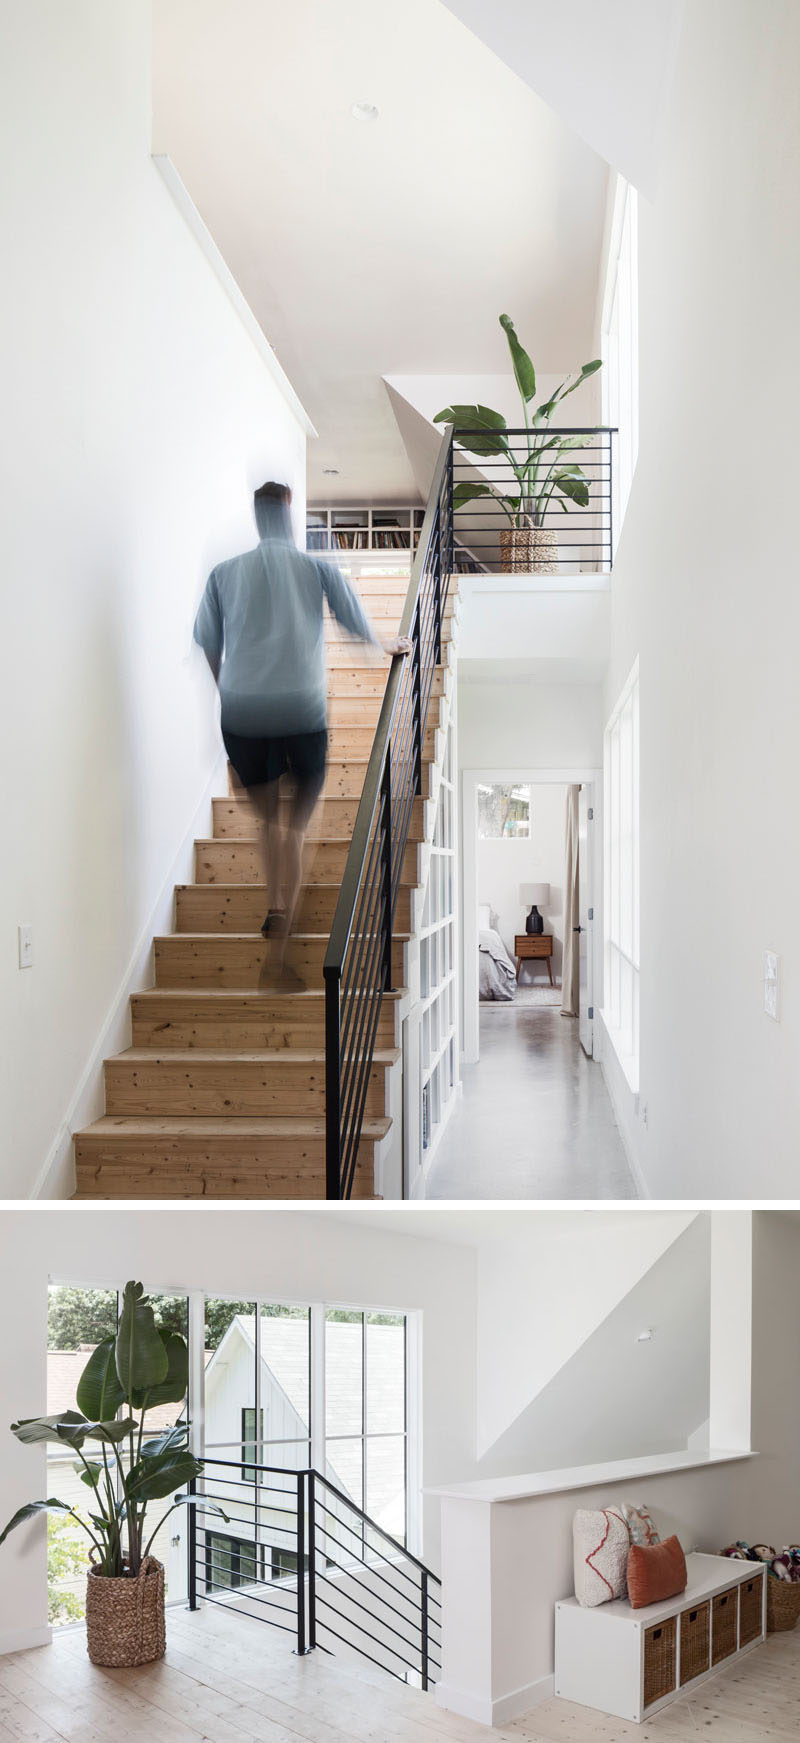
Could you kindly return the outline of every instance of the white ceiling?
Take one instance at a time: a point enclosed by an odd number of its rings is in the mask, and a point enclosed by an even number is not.
[[[438,0],[252,0],[154,0],[154,148],[169,154],[320,434],[310,451],[309,493],[337,500],[414,495],[414,478],[382,376],[498,373],[506,367],[507,352],[497,315],[512,313],[542,373],[565,372],[590,355],[607,184],[607,166],[545,103]],[[381,110],[374,124],[354,120],[350,106],[366,98]],[[322,478],[326,465],[340,468],[339,479]]]
[[[684,8],[684,0],[577,0],[572,0],[567,13],[550,0],[443,0],[450,10],[575,128],[577,132],[633,184],[652,199],[656,191],[664,125]]]

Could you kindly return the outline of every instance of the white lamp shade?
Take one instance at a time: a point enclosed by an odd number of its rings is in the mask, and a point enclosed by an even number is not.
[[[519,887],[519,898],[522,904],[529,907],[533,905],[539,908],[546,907],[550,898],[550,883],[539,883],[537,884],[524,884]]]

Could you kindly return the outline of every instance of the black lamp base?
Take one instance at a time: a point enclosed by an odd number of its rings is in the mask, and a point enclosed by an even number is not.
[[[543,919],[535,903],[526,917],[525,928],[527,935],[538,935],[543,933],[544,925]]]

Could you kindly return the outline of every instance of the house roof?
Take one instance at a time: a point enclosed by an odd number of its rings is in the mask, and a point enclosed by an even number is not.
[[[47,1350],[47,1411],[49,1415],[76,1409],[76,1391],[79,1380],[92,1352],[93,1346],[88,1345],[78,1350]],[[148,1429],[157,1430],[173,1426],[180,1413],[179,1406],[173,1403],[157,1406],[147,1413],[146,1424]]]
[[[329,1435],[361,1434],[362,1350],[361,1324],[332,1321],[326,1327],[326,1430]],[[404,1326],[376,1324],[367,1327],[367,1430],[373,1433],[401,1432],[403,1426],[404,1364],[403,1360]],[[280,1389],[296,1414],[298,1436],[304,1432],[308,1422],[308,1325],[306,1319],[266,1317],[262,1320],[262,1393],[266,1380]],[[231,1336],[241,1335],[255,1352],[255,1316],[237,1315],[215,1354],[219,1357]],[[207,1387],[212,1378],[214,1357],[207,1367]]]

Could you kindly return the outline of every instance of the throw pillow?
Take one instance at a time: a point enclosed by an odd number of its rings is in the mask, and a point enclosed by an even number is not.
[[[622,1511],[629,1530],[632,1543],[641,1546],[648,1546],[660,1543],[661,1539],[651,1515],[647,1507],[642,1505],[623,1504]]]
[[[630,1546],[630,1536],[622,1513],[617,1507],[598,1510],[578,1510],[574,1516],[573,1527],[575,1594],[581,1607],[593,1607],[626,1595],[626,1568]]]
[[[628,1590],[632,1608],[638,1609],[670,1598],[684,1591],[687,1584],[687,1570],[684,1552],[677,1537],[673,1536],[655,1545],[633,1545],[630,1551],[627,1570]]]

